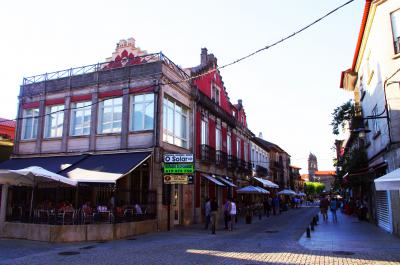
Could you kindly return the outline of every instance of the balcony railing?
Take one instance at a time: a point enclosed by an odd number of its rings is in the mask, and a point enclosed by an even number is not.
[[[200,161],[206,162],[208,163],[215,162],[215,157],[216,153],[214,148],[213,148],[208,145],[200,145],[199,150],[200,148]]]
[[[215,158],[216,165],[222,168],[225,167],[227,167],[227,154],[225,152],[218,150],[217,150],[215,154],[216,154]]]
[[[228,169],[230,170],[234,170],[238,168],[238,160],[235,156],[229,155],[228,156]]]

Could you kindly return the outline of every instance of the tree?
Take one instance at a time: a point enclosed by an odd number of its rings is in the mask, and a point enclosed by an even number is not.
[[[335,108],[333,113],[332,114],[332,120],[331,124],[333,128],[332,131],[334,135],[338,135],[339,133],[339,128],[340,126],[343,130],[347,120],[349,123],[355,116],[355,111],[354,104],[349,100],[341,105],[341,106]]]
[[[312,195],[319,194],[324,191],[325,187],[326,186],[322,183],[316,182],[306,182],[305,185],[305,190],[308,195]]]

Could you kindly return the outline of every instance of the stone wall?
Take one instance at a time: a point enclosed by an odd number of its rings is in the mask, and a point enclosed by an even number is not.
[[[54,242],[69,242],[92,241],[101,241],[114,240],[157,231],[157,220],[147,220],[146,221],[111,224],[70,225],[55,225],[39,224],[17,223],[6,222],[0,226],[0,237],[5,238],[25,239],[28,240]]]

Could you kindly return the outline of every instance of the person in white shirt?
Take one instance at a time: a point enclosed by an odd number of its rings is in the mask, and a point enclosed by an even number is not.
[[[230,222],[229,231],[232,231],[233,229],[233,228],[236,218],[237,211],[236,204],[233,199],[229,200],[231,201],[230,218]]]

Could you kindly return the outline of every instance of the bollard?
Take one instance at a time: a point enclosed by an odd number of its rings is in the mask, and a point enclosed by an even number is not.
[[[314,225],[311,221],[310,225],[311,231],[314,231]]]
[[[310,228],[307,228],[306,231],[307,238],[311,238]]]
[[[316,217],[313,217],[312,221],[314,226],[318,225],[317,224]]]

